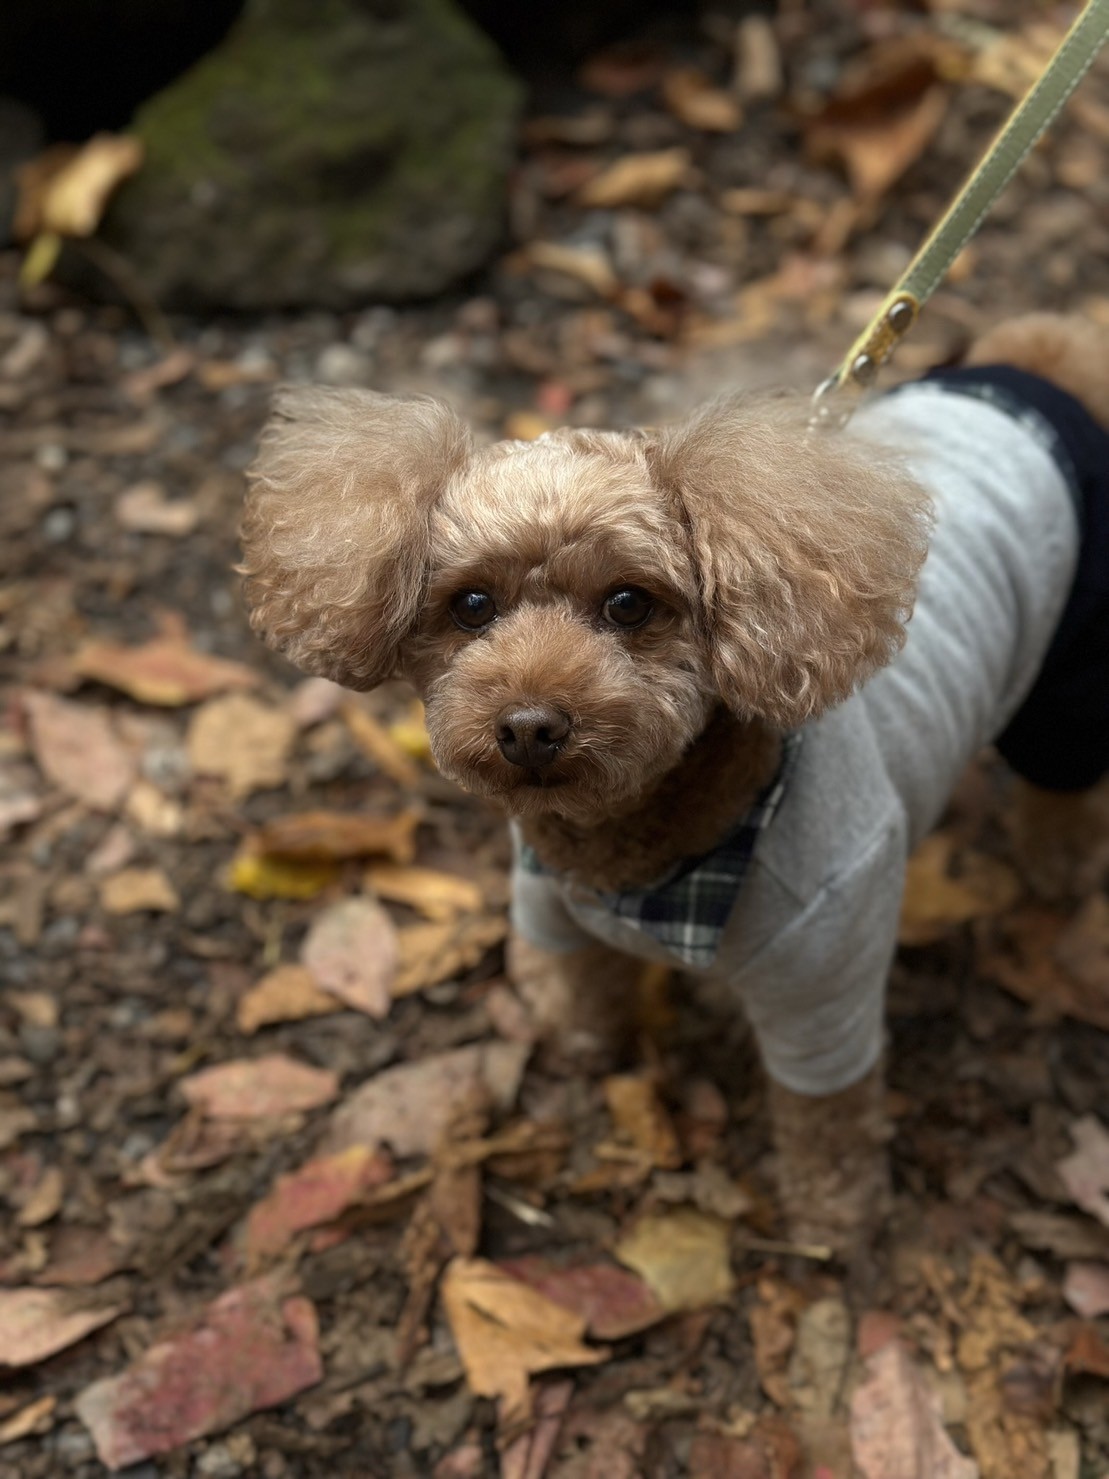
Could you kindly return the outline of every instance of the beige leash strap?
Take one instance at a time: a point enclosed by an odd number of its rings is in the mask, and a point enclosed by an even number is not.
[[[943,280],[956,257],[970,241],[1003,190],[1088,71],[1103,44],[1109,39],[1109,0],[1089,0],[1036,83],[1019,104],[873,318],[836,370],[815,392],[813,425],[834,429],[847,423],[860,393],[870,387],[900,341],[916,321],[920,311]]]

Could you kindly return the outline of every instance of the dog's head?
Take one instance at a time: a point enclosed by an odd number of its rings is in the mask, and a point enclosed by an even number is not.
[[[668,431],[643,433],[556,432],[531,443],[505,442],[476,450],[463,423],[443,404],[426,398],[398,399],[363,391],[303,390],[280,395],[253,470],[244,524],[245,572],[254,628],[299,666],[362,690],[398,673],[410,678],[425,699],[432,748],[441,772],[521,815],[547,811],[582,820],[614,810],[674,766],[718,705],[790,728],[839,701],[900,647],[927,536],[928,499],[884,452],[842,435],[805,436],[803,409],[789,400],[723,400]]]

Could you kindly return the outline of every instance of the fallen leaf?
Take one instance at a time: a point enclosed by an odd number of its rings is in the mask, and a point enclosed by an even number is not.
[[[125,802],[124,811],[129,820],[143,832],[156,837],[174,837],[180,834],[185,819],[181,804],[167,795],[150,782],[140,778],[131,789]]]
[[[1057,1213],[1030,1210],[1011,1213],[1008,1219],[1009,1226],[1025,1246],[1040,1251],[1046,1251],[1060,1259],[1100,1259],[1109,1261],[1109,1230],[1087,1218]]]
[[[1067,1265],[1062,1291],[1064,1299],[1076,1313],[1087,1319],[1093,1319],[1109,1313],[1109,1265],[1090,1262],[1072,1262]]]
[[[663,54],[658,47],[644,41],[629,41],[609,46],[589,57],[583,64],[579,73],[580,84],[586,89],[613,98],[626,98],[652,87],[656,84],[663,70]]]
[[[434,922],[448,922],[463,914],[480,912],[483,902],[482,892],[474,882],[459,875],[433,869],[382,862],[371,864],[364,874],[365,886],[380,898],[390,902],[404,904],[415,909]]]
[[[697,1309],[726,1299],[735,1287],[729,1260],[729,1225],[722,1220],[688,1207],[642,1217],[629,1234],[625,1234],[613,1249],[615,1256],[643,1278],[668,1313]]]
[[[397,864],[410,864],[415,853],[415,832],[422,814],[411,808],[386,817],[323,811],[314,811],[287,815],[265,824],[252,835],[248,845],[257,854],[302,862],[327,862],[370,856],[387,856]]]
[[[942,1425],[941,1401],[903,1346],[896,1339],[867,1357],[863,1379],[850,1400],[850,1426],[853,1457],[863,1479],[978,1479],[978,1465],[957,1450]]]
[[[422,777],[418,767],[384,726],[356,701],[348,698],[339,710],[354,742],[373,764],[405,791],[419,790]]]
[[[795,1344],[798,1324],[805,1307],[805,1300],[798,1290],[780,1278],[765,1275],[757,1283],[758,1300],[749,1310],[749,1319],[756,1367],[762,1387],[768,1397],[780,1407],[787,1408],[792,1401],[788,1378],[788,1364]]]
[[[104,710],[72,702],[43,693],[29,693],[24,696],[23,703],[29,718],[34,756],[44,775],[67,794],[98,810],[111,811],[122,801],[135,776],[135,759],[116,735],[108,715]]]
[[[448,1266],[441,1284],[442,1301],[470,1388],[476,1395],[501,1398],[500,1423],[504,1427],[529,1415],[528,1382],[530,1375],[550,1369],[595,1364],[607,1358],[606,1350],[586,1347],[581,1341],[585,1323],[581,1317],[558,1305],[484,1260],[455,1258]]]
[[[982,975],[996,981],[1001,987],[1029,1005],[1040,1021],[1063,1016],[1072,1017],[1109,1031],[1109,992],[1103,982],[1082,983],[1067,972],[1056,958],[1057,948],[1067,929],[1067,922],[1061,915],[1044,908],[1025,906],[995,925],[995,943],[980,954],[978,964]]]
[[[258,900],[285,899],[307,900],[316,897],[337,881],[340,876],[339,866],[336,862],[300,860],[257,853],[249,840],[240,849],[228,868],[227,883],[233,890]]]
[[[387,730],[389,736],[403,753],[413,759],[426,764],[433,763],[429,737],[426,726],[425,710],[422,701],[417,699],[412,702],[405,717],[390,724]]]
[[[62,1289],[0,1289],[0,1329],[4,1333],[0,1345],[0,1366],[21,1367],[34,1364],[72,1345],[94,1330],[117,1318],[127,1305],[91,1298],[86,1294]]]
[[[553,429],[558,423],[547,415],[525,410],[511,412],[505,419],[502,428],[502,434],[505,440],[534,441]]]
[[[39,203],[39,218],[34,230],[74,237],[88,237],[96,231],[108,200],[121,182],[140,168],[144,151],[140,140],[134,136],[98,133],[78,148],[48,183]]]
[[[196,1438],[222,1430],[254,1411],[276,1406],[317,1383],[323,1375],[315,1307],[304,1297],[282,1298],[277,1280],[262,1279],[231,1289],[207,1307],[196,1329],[153,1345],[122,1373],[93,1383],[79,1394],[74,1405],[78,1416],[92,1434],[100,1461],[113,1470],[171,1451]]]
[[[689,151],[681,146],[660,151],[628,155],[615,161],[580,188],[577,194],[578,203],[584,207],[605,209],[628,206],[654,206],[681,185],[689,173],[691,162]]]
[[[43,806],[42,799],[36,794],[28,790],[8,789],[5,783],[5,778],[0,778],[0,841],[5,841],[16,828],[38,818],[41,814]]]
[[[394,1172],[391,1159],[367,1145],[353,1145],[342,1151],[310,1160],[291,1173],[278,1177],[272,1190],[251,1209],[247,1219],[244,1241],[244,1252],[250,1265],[283,1252],[298,1233],[334,1221],[366,1191],[389,1180]]]
[[[369,898],[349,898],[334,904],[313,920],[301,949],[302,962],[319,986],[346,1005],[376,1018],[385,1017],[391,1005],[390,987],[398,968],[398,949],[396,932],[388,915],[379,903]]]
[[[240,1031],[251,1033],[266,1025],[332,1014],[341,1009],[341,1004],[335,997],[318,986],[310,971],[301,965],[285,964],[268,973],[239,1000],[236,1017]]]
[[[1004,912],[1019,898],[1022,889],[1013,869],[972,849],[957,849],[953,835],[941,832],[929,836],[909,859],[898,936],[901,945],[923,945],[937,941],[955,927],[974,919]]]
[[[735,86],[740,99],[745,102],[754,102],[777,97],[783,86],[783,65],[772,18],[761,14],[745,15],[739,24],[736,37],[736,65]]]
[[[604,1340],[618,1340],[646,1329],[666,1318],[667,1313],[645,1282],[637,1276],[610,1263],[577,1263],[559,1266],[541,1255],[529,1255],[517,1259],[501,1260],[498,1266],[513,1277],[521,1280],[555,1303],[578,1314],[591,1336]]]
[[[1094,893],[1062,930],[1056,943],[1054,953],[1056,960],[1074,981],[1103,1000],[1109,1018],[1109,898],[1100,893]]]
[[[679,67],[665,74],[662,83],[663,101],[671,113],[688,127],[708,132],[732,133],[741,125],[743,115],[738,99],[734,94],[713,84],[709,77],[695,67]]]
[[[169,499],[164,488],[158,483],[146,481],[131,486],[119,495],[114,504],[114,511],[117,522],[127,531],[155,534],[178,538],[184,537],[194,532],[199,521],[199,508],[189,499]]]
[[[129,863],[136,850],[136,841],[130,829],[121,822],[111,827],[97,847],[86,856],[85,869],[89,874],[98,875],[117,873]]]
[[[1109,1347],[1092,1324],[1081,1324],[1074,1334],[1066,1352],[1065,1361],[1067,1369],[1093,1375],[1109,1381]]]
[[[496,1107],[503,1111],[513,1104],[530,1050],[526,1044],[493,1042],[488,1044],[475,1044],[384,1070],[356,1089],[334,1113],[326,1143],[332,1151],[354,1144],[389,1145],[398,1157],[432,1153],[447,1129],[455,1105],[463,1099],[475,1083],[486,1086]]]
[[[242,1149],[247,1141],[244,1119],[211,1119],[202,1110],[194,1109],[179,1122],[161,1144],[141,1160],[137,1179],[148,1186],[172,1188],[181,1176],[220,1164]]]
[[[190,762],[195,773],[223,778],[233,799],[240,800],[258,790],[278,787],[285,781],[288,755],[296,734],[296,725],[287,713],[243,694],[233,693],[209,701],[195,713],[189,727],[187,745]]]
[[[620,281],[606,252],[599,246],[575,246],[549,241],[536,241],[529,243],[522,255],[531,269],[562,274],[584,284],[603,300],[616,295],[620,288]],[[542,417],[542,431],[550,429],[551,422]],[[516,439],[531,440],[535,437],[519,436],[518,421]]]
[[[652,1075],[615,1075],[604,1081],[606,1101],[616,1129],[638,1150],[643,1153],[650,1165],[662,1169],[673,1169],[681,1165],[682,1155],[675,1129],[668,1113],[659,1097],[658,1086]]]
[[[0,1424],[0,1447],[31,1436],[42,1435],[50,1430],[58,1399],[55,1395],[47,1394],[22,1407]]]
[[[314,727],[333,717],[350,697],[348,690],[329,679],[317,676],[305,679],[294,688],[287,701],[288,711],[300,728],[305,729]]]
[[[393,996],[400,997],[424,989],[456,976],[478,964],[487,951],[502,941],[507,933],[507,922],[503,916],[471,916],[444,923],[428,923],[409,926],[398,931],[399,967],[392,986]]]
[[[236,1060],[205,1069],[181,1079],[179,1085],[187,1102],[213,1118],[260,1118],[316,1109],[334,1100],[338,1092],[338,1075],[328,1070],[314,1068],[281,1054],[271,1054],[251,1060]]]
[[[101,907],[109,914],[122,915],[145,911],[154,912],[176,912],[180,907],[180,899],[166,874],[160,868],[128,868],[105,879],[100,888]]]
[[[127,1251],[114,1242],[106,1232],[98,1232],[78,1224],[67,1224],[58,1229],[51,1244],[49,1261],[35,1276],[34,1282],[39,1285],[65,1287],[94,1285],[127,1267]]]
[[[230,690],[255,687],[261,679],[258,673],[242,664],[196,650],[180,636],[164,636],[135,647],[103,642],[90,642],[83,645],[72,660],[73,670],[82,677],[99,682],[124,692],[139,702],[155,706],[176,707],[196,702]]]
[[[532,1425],[504,1448],[500,1458],[500,1479],[542,1479],[557,1445],[563,1419],[573,1395],[574,1385],[571,1380],[539,1384],[534,1396]]]
[[[1071,1133],[1075,1146],[1074,1152],[1057,1162],[1057,1170],[1075,1204],[1098,1219],[1103,1224],[1109,1227],[1109,1132],[1094,1116],[1085,1116],[1071,1125]]]
[[[811,153],[820,160],[834,159],[844,165],[856,200],[864,204],[877,201],[923,153],[947,111],[947,91],[937,80],[936,59],[915,37],[873,47],[845,75],[836,94],[806,127],[806,142]]]
[[[64,1177],[59,1167],[48,1167],[21,1205],[16,1220],[19,1226],[26,1228],[39,1227],[52,1219],[60,1211],[64,1190]]]
[[[10,1107],[0,1106],[0,1150],[4,1150],[15,1144],[25,1135],[37,1129],[38,1121],[34,1111],[24,1106],[14,1106]]]

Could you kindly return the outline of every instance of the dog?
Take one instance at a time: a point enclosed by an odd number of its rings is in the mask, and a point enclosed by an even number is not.
[[[510,814],[516,846],[509,973],[548,1031],[585,1059],[619,1041],[643,958],[722,980],[747,1010],[767,1073],[780,1194],[791,1238],[850,1256],[880,1223],[889,1195],[882,1072],[884,983],[894,952],[906,856],[938,818],[967,760],[993,740],[1023,778],[1019,808],[1043,886],[1060,889],[1090,854],[1086,795],[1109,763],[1109,335],[1076,318],[1037,315],[999,327],[971,349],[966,366],[868,402],[845,430],[814,434],[803,397],[729,395],[662,431],[555,430],[534,441],[479,446],[445,403],[344,388],[280,391],[249,478],[242,571],[254,630],[299,667],[362,691],[399,674],[424,698],[431,748],[440,773]]]

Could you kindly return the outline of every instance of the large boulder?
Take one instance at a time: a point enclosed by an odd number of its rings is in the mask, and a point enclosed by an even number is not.
[[[159,303],[188,308],[262,309],[306,305],[336,308],[434,294],[479,266],[497,240],[503,220],[505,178],[512,152],[520,89],[492,46],[450,0],[252,0],[219,47],[139,111],[133,127],[147,147],[144,168],[119,192],[104,226],[108,240],[120,248]]]

